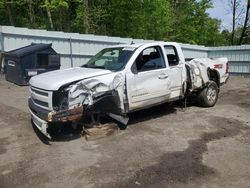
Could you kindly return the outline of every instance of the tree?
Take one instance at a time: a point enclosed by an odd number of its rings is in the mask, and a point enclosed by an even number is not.
[[[54,21],[54,29],[57,30],[62,31],[66,30],[68,23],[67,24],[68,14],[68,2],[65,0],[51,0],[49,7],[55,18]]]
[[[229,3],[230,10],[228,11],[232,12],[232,24],[231,41],[231,45],[235,45],[236,44],[241,43],[240,40],[241,37],[240,36],[242,32],[239,32],[239,30],[243,30],[243,36],[245,32],[243,29],[243,16],[246,11],[246,17],[245,21],[248,22],[248,11],[246,8],[245,10],[244,1],[240,0],[230,0]]]
[[[195,44],[212,45],[218,45],[218,38],[220,38],[220,24],[221,24],[218,20],[210,18],[206,11],[213,6],[211,0],[202,0],[198,1],[194,0],[172,0],[171,5],[173,14],[172,15],[173,23],[172,30],[169,34],[171,40],[179,42]]]
[[[7,9],[9,19],[10,25],[14,26],[15,24],[14,25],[14,20],[12,14],[12,7],[13,1],[7,1],[9,2],[5,1],[4,2],[4,3]]]
[[[83,21],[85,33],[88,34],[89,32],[89,13],[88,15],[89,9],[88,0],[84,0],[83,3],[83,5],[84,9],[83,7],[84,13],[84,23]]]
[[[207,9],[213,6],[211,0],[129,0],[131,1],[123,0],[34,0],[0,0],[0,25],[12,25],[33,28],[37,28],[70,32],[89,33],[93,34],[147,39],[173,41],[185,43],[209,45],[213,45],[227,44],[227,37],[223,37],[225,33],[220,33],[220,21],[212,18],[206,13]],[[245,36],[249,35],[248,24],[247,19],[245,29],[239,28],[236,23],[234,39],[242,37],[243,43],[249,42]]]
[[[236,14],[236,9],[237,5],[236,7],[237,1],[238,0],[231,0],[231,3],[233,15],[232,20],[233,18],[232,31],[231,43],[233,46],[234,42],[235,28]]]
[[[28,7],[28,11],[30,20],[30,24],[33,28],[35,20],[34,15],[33,5],[33,1],[31,0],[27,0]]]
[[[50,25],[50,29],[53,30],[54,30],[54,26],[51,13],[51,5],[49,1],[50,0],[45,0],[43,5],[41,6],[44,7],[46,9],[48,20]]]
[[[250,0],[247,0],[246,11],[244,22],[244,23],[241,34],[239,44],[240,46],[243,42],[243,39],[245,35],[249,22],[249,16],[250,4]]]
[[[110,0],[110,14],[107,21],[109,33],[116,36],[128,37],[148,39],[157,39],[155,40],[163,39],[167,37],[166,33],[170,30],[171,21],[170,16],[171,12],[170,11],[170,4],[165,0],[157,0],[153,1],[147,0],[142,1],[134,0],[129,1],[123,0]]]

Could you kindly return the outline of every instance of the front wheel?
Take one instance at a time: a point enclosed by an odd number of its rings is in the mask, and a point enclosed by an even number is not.
[[[217,101],[218,97],[219,90],[217,84],[213,81],[212,81],[199,93],[198,98],[199,104],[204,107],[211,107],[215,105]]]

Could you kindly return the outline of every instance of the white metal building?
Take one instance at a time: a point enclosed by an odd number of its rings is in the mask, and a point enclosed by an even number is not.
[[[129,43],[133,42],[136,43],[153,42],[149,40],[145,40],[128,38],[113,37],[92,35],[81,34],[75,33],[68,33],[51,31],[30,29],[25,28],[21,28],[9,26],[0,26],[0,51],[8,51],[35,43],[52,43],[54,48],[61,56],[61,68],[67,68],[75,66],[79,66],[85,63],[92,56],[102,49],[108,46],[123,43]],[[212,47],[199,46],[197,45],[181,44],[186,58],[209,57],[227,57],[229,60],[229,69],[230,73],[235,74],[250,74],[250,45],[236,46]]]

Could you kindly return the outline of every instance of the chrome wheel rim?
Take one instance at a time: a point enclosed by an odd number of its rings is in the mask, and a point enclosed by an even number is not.
[[[210,103],[214,103],[216,99],[216,89],[213,87],[209,87],[207,91],[207,98],[209,102]]]

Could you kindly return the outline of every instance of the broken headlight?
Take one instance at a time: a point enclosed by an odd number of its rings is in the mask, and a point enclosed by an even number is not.
[[[53,108],[55,111],[64,110],[68,108],[68,91],[64,89],[63,89],[53,92]]]

